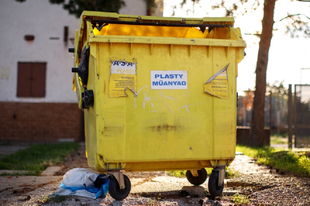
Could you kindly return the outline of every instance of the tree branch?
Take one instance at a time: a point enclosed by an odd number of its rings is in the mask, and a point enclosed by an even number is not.
[[[282,21],[288,18],[295,16],[304,16],[308,19],[310,20],[310,17],[309,17],[304,14],[292,14],[290,15],[289,15],[277,21],[275,21],[275,23],[278,22]]]

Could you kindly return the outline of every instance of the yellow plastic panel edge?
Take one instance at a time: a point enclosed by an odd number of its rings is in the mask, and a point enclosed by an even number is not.
[[[120,20],[131,21],[137,21],[138,17],[140,22],[142,22],[147,21],[145,22],[154,21],[169,22],[187,24],[204,24],[209,23],[209,24],[213,23],[216,24],[229,25],[233,25],[234,21],[234,18],[230,17],[215,17],[193,18],[171,17],[162,17],[148,16],[132,15],[128,15],[113,13],[107,12],[89,11],[85,11],[81,14],[80,19],[80,25],[83,20],[87,18],[92,19],[111,19],[111,18]]]
[[[90,17],[88,18],[97,17],[110,18],[114,18],[118,19],[120,16],[119,14],[110,12],[106,12],[90,11],[83,11],[82,15],[81,13],[81,18],[86,19],[84,18]]]
[[[180,39],[182,38],[164,37],[160,37],[156,38],[152,37],[137,37],[135,38],[127,36],[116,36],[113,35],[109,36],[94,36],[89,39],[89,42],[96,42],[107,43],[105,42],[114,43],[132,43],[153,44],[168,44],[173,45],[171,44],[180,45],[188,45],[207,46],[211,46],[232,47],[245,47],[246,45],[244,41],[242,40],[232,40],[234,41],[227,39],[213,39],[191,38],[186,38]]]

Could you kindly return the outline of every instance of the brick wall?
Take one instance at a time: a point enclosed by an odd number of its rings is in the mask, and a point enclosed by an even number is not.
[[[250,140],[250,127],[237,127],[237,144],[241,144],[243,145],[250,146],[249,142]],[[270,146],[270,129],[266,127],[265,128],[265,136],[263,138],[263,145],[266,146]]]
[[[78,107],[77,103],[31,103],[9,102],[0,102],[0,140],[3,141],[38,142],[57,142],[66,139],[74,139],[74,141],[83,141],[84,136],[83,119],[83,112]]]

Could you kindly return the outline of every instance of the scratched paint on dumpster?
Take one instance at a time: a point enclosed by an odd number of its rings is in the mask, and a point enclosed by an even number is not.
[[[122,97],[127,96],[125,92],[128,89],[132,89],[130,90],[136,91],[136,77],[137,75],[136,62],[118,61],[111,61],[111,71],[109,85],[109,96],[112,97]]]
[[[227,69],[229,65],[229,63],[227,66],[212,76],[204,85],[204,92],[213,96],[223,99],[228,99],[228,80]]]

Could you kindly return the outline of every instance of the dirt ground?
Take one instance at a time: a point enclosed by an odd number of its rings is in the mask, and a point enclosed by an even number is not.
[[[170,176],[165,172],[151,172],[125,173],[130,179],[132,186],[130,195],[124,201],[115,201],[108,193],[105,197],[94,199],[76,196],[71,196],[64,199],[53,197],[56,192],[58,187],[62,180],[62,176],[69,170],[75,168],[87,168],[86,158],[84,153],[85,147],[82,145],[79,150],[68,156],[63,164],[61,169],[48,176],[0,176],[0,205],[170,205],[233,205],[236,203],[243,203],[247,205],[310,205],[310,178],[306,177],[295,177],[289,174],[285,174],[280,171],[256,164],[254,160],[242,154],[237,154],[233,163],[230,167],[232,170],[237,171],[237,176],[231,179],[225,179],[225,188],[222,196],[214,198],[209,195],[208,190],[208,180],[200,186],[193,186],[188,182],[186,178],[179,178]],[[52,201],[45,202],[50,195]]]

